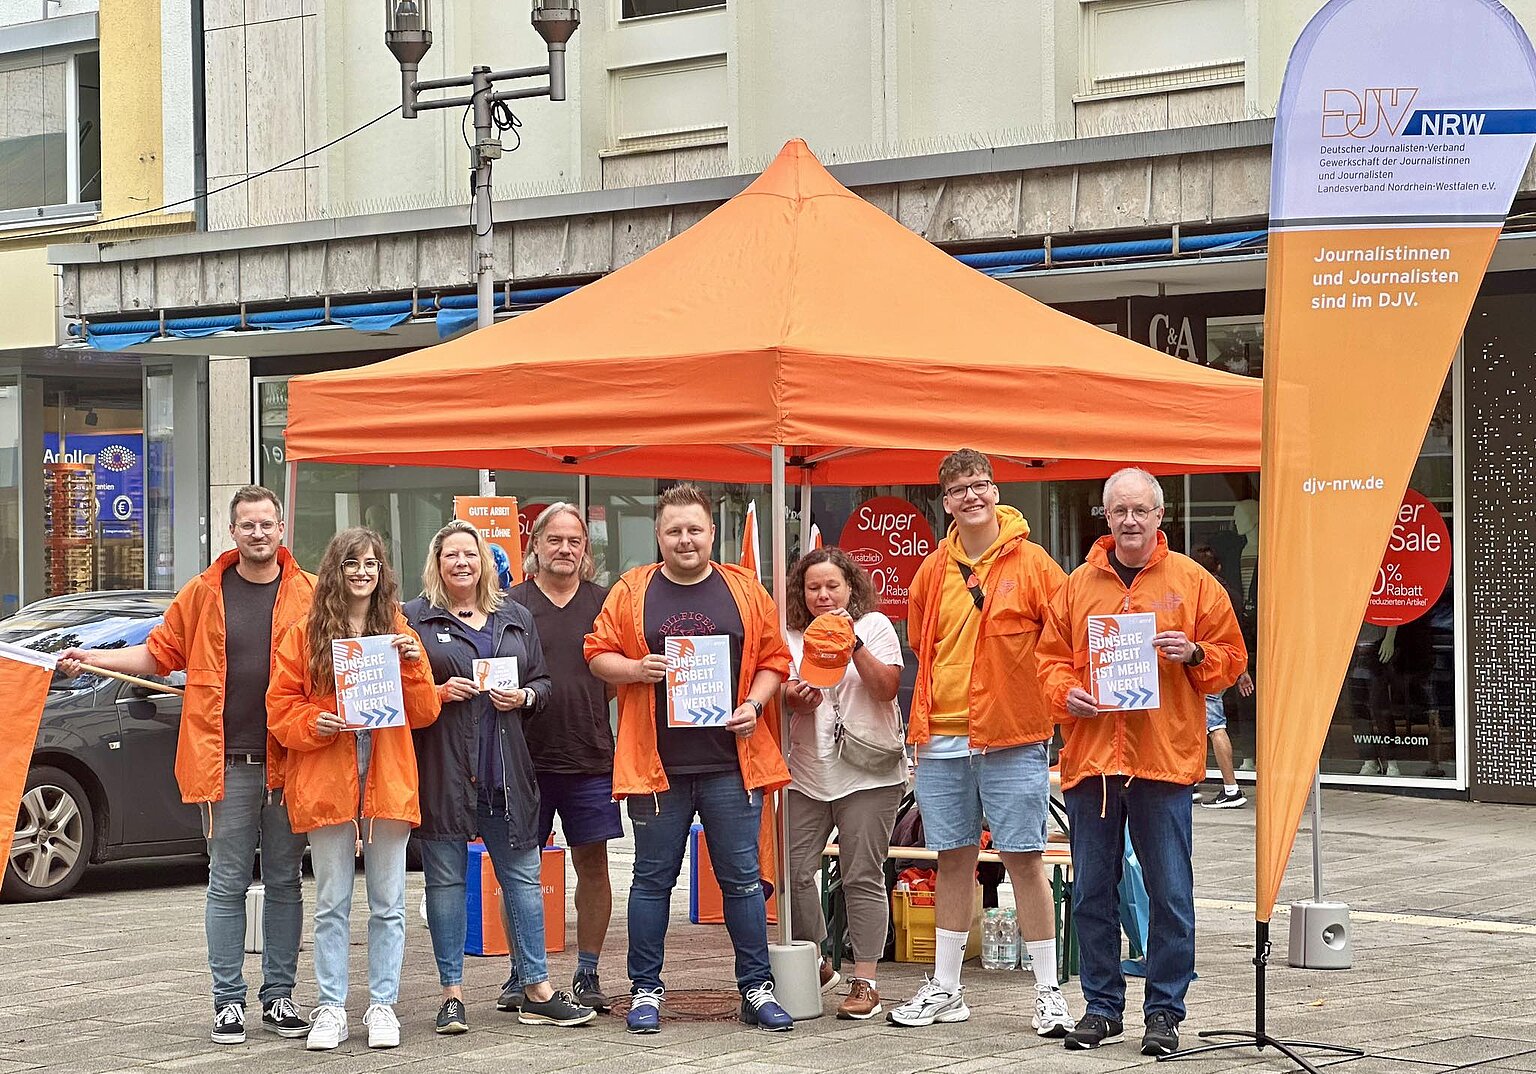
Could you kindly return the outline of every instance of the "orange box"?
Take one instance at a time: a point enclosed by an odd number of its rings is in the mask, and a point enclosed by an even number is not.
[[[466,954],[487,956],[508,954],[510,949],[501,913],[502,888],[482,844],[471,844],[471,871],[474,867],[475,851],[479,849],[479,890],[469,892],[470,927],[467,934]],[[558,846],[544,847],[541,857],[541,877],[544,905],[545,953],[559,953],[565,950],[565,849]]]

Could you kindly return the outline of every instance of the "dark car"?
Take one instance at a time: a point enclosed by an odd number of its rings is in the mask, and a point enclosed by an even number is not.
[[[180,695],[84,674],[72,680],[57,675],[51,685],[21,801],[15,835],[0,894],[7,901],[33,901],[62,897],[74,888],[89,865],[112,860],[205,852],[199,809],[181,802],[173,771],[181,709]],[[138,645],[160,621],[174,595],[168,592],[138,591],[76,594],[38,601],[0,622],[0,640],[45,652],[57,652],[73,646],[101,649]]]

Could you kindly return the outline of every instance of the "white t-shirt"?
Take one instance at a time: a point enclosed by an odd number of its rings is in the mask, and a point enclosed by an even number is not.
[[[870,774],[840,760],[833,735],[836,718],[832,696],[835,689],[844,724],[870,742],[897,748],[904,743],[897,700],[877,701],[869,694],[854,664],[850,663],[842,683],[832,689],[823,689],[823,702],[815,713],[792,713],[788,762],[792,777],[791,788],[818,801],[833,801],[854,792],[904,783],[906,776],[906,763],[893,764],[890,775]],[[898,634],[888,617],[879,612],[869,612],[855,623],[855,633],[874,658],[885,664],[899,668],[904,663]],[[796,673],[803,653],[803,633],[791,630],[786,634]]]

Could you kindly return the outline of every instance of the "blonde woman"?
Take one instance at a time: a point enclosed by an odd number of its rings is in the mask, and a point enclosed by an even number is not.
[[[435,1030],[441,1034],[464,1033],[469,1027],[462,991],[466,914],[467,842],[482,838],[503,890],[503,901],[515,944],[510,975],[496,1004],[499,1010],[516,1013],[521,1024],[570,1026],[592,1021],[596,1012],[550,986],[545,958],[537,783],[524,732],[524,718],[548,706],[552,688],[532,614],[500,592],[488,544],[472,525],[455,520],[442,528],[432,539],[423,573],[423,595],[405,606],[406,618],[421,638],[443,708],[437,724],[415,736],[422,802],[420,841],[427,892],[427,915],[443,993]],[[473,661],[493,657],[517,658],[519,688],[479,690],[473,678]]]
[[[420,822],[416,763],[410,729],[428,727],[438,716],[439,702],[418,640],[401,614],[395,577],[376,532],[357,526],[333,536],[322,558],[309,615],[289,629],[279,643],[267,696],[269,730],[289,750],[285,762],[285,793],[292,830],[308,834],[316,883],[314,962],[319,995],[306,1043],[309,1050],[332,1050],[348,1037],[347,1013],[349,922],[357,854],[363,857],[370,914],[368,931],[369,1005],[363,1019],[371,1048],[397,1047],[400,1028],[395,1012],[405,941],[405,850],[410,830]],[[399,653],[406,726],[349,732],[338,711],[332,656],[333,640],[390,634]]]

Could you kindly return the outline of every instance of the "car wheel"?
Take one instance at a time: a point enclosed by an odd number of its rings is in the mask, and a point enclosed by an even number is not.
[[[27,902],[63,897],[77,885],[88,866],[95,837],[93,812],[88,795],[73,775],[48,765],[31,768],[19,806],[16,829],[0,892],[6,900]]]

